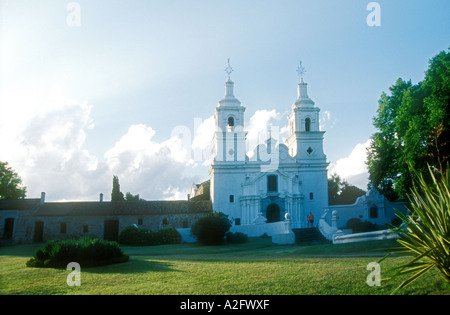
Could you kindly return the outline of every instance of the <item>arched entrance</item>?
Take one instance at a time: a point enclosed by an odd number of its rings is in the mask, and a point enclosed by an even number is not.
[[[267,223],[277,222],[280,221],[280,209],[278,205],[274,203],[272,203],[267,207],[266,214]]]

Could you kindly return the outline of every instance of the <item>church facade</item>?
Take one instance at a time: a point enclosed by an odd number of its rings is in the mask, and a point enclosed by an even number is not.
[[[307,84],[301,79],[297,87],[297,98],[292,105],[288,116],[289,136],[282,144],[279,140],[279,129],[272,127],[267,140],[254,148],[252,152],[247,153],[247,142],[244,121],[245,108],[234,94],[234,83],[229,76],[225,86],[225,96],[219,102],[215,110],[215,133],[213,139],[213,150],[214,158],[210,168],[210,194],[213,210],[227,214],[235,226],[244,225],[255,225],[283,221],[289,218],[293,228],[307,228],[307,217],[312,214],[318,219],[328,206],[327,159],[323,149],[324,132],[319,129],[319,109],[308,95]]]

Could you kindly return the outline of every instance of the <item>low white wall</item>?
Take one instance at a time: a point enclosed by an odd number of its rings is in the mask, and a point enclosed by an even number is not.
[[[379,240],[394,239],[399,238],[398,234],[389,230],[383,230],[381,231],[369,232],[363,233],[359,233],[344,235],[335,234],[333,240],[333,244],[338,244],[358,242]]]
[[[286,230],[286,222],[280,221],[281,222],[270,223],[251,225],[244,225],[232,226],[229,231],[233,233],[239,232],[245,234],[249,237],[260,237],[265,233],[269,236],[273,236],[276,240],[281,239],[278,243],[282,244],[293,243],[295,240],[294,232]],[[196,238],[191,232],[191,228],[179,228],[175,229],[181,234],[181,243],[193,243],[198,242]]]
[[[324,219],[320,219],[319,222],[318,226],[319,230],[325,238],[331,241],[333,240],[333,236],[337,231],[338,233],[339,229],[331,227]]]
[[[283,234],[287,233],[286,230],[286,226],[284,221],[279,221],[281,222],[270,223],[251,225],[240,225],[231,227],[230,232],[240,232],[245,234],[250,237],[259,237],[265,233],[269,236],[271,236],[279,234]]]
[[[197,238],[191,233],[191,229],[189,228],[177,228],[176,230],[180,233],[181,237],[181,243],[193,243],[197,242]]]

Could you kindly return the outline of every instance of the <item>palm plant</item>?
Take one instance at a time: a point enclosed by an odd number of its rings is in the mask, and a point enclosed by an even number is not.
[[[410,215],[398,214],[404,224],[395,230],[399,236],[398,242],[403,246],[395,250],[398,252],[411,253],[415,256],[411,261],[390,270],[396,273],[388,279],[392,279],[402,275],[410,275],[393,293],[408,285],[429,271],[435,268],[438,270],[446,282],[450,284],[450,193],[449,189],[450,185],[448,173],[435,175],[430,168],[430,174],[431,184],[428,185],[422,174],[415,172],[417,181],[412,189],[410,198],[411,202]]]

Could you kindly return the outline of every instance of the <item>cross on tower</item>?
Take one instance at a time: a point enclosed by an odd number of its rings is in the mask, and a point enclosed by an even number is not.
[[[234,71],[232,67],[230,65],[230,58],[228,58],[228,65],[225,69],[225,71],[228,75],[228,80],[230,80],[230,76],[233,71]]]
[[[303,83],[303,74],[307,73],[306,72],[306,70],[302,65],[302,61],[300,61],[297,70],[296,70],[300,78],[300,82]]]

